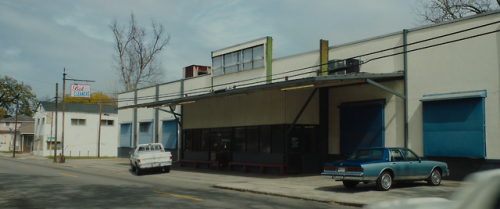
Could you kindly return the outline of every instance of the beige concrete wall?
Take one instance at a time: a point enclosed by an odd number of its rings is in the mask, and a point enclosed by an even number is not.
[[[500,154],[497,150],[500,146],[499,136],[500,132],[500,99],[499,95],[500,87],[499,83],[500,79],[500,37],[498,33],[488,35],[414,52],[408,54],[409,119],[409,147],[421,155],[423,154],[423,127],[422,104],[419,100],[425,95],[429,94],[479,90],[487,90],[487,96],[485,100],[486,120],[486,143],[488,159],[500,159]],[[457,31],[500,20],[500,14],[485,16],[415,31],[411,31],[408,35],[408,42],[413,42]],[[496,24],[487,27],[416,45],[409,47],[409,50],[453,40],[500,29],[500,25]]]
[[[292,91],[281,91],[279,88],[274,90],[268,90],[258,91],[250,93],[227,97],[219,97],[201,100],[194,103],[183,105],[184,109],[184,129],[228,127],[259,125],[283,124],[292,122],[302,106],[310,95],[313,89],[308,89]],[[297,123],[300,124],[319,124],[319,107],[318,94],[317,92],[312,100]]]
[[[385,113],[384,117],[385,125],[385,146],[390,147],[404,147],[404,101],[403,99],[370,84],[369,84],[332,88],[329,91],[329,154],[340,154],[340,111],[338,107],[341,103],[348,102],[362,101],[380,99],[386,99]],[[383,82],[379,83],[398,92],[404,94],[404,83],[401,79],[397,81]]]
[[[273,82],[280,82],[285,80],[284,76],[288,76],[288,80],[293,80],[302,78],[313,77],[317,75],[316,71],[319,70],[319,67],[312,67],[320,64],[320,55],[319,50],[312,52],[276,59],[273,60]],[[293,70],[295,72],[289,72]],[[278,73],[280,75],[274,75]]]

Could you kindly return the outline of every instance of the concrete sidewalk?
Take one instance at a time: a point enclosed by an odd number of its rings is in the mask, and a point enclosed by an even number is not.
[[[170,173],[162,175],[149,175],[152,177],[158,177],[166,180],[175,181],[188,184],[194,184],[222,189],[226,189],[271,195],[329,203],[357,206],[375,203],[387,200],[393,200],[402,198],[425,197],[439,197],[448,198],[452,192],[456,190],[461,183],[458,181],[443,181],[441,185],[437,187],[427,186],[424,182],[420,182],[404,184],[396,184],[388,192],[377,191],[375,184],[359,185],[354,189],[347,189],[339,182],[329,179],[322,178],[319,174],[313,175],[294,175],[282,176],[267,174],[258,174],[187,168],[180,168],[178,164],[174,164]],[[18,159],[32,160],[30,162],[53,165],[71,167],[93,172],[110,173],[116,175],[133,175],[130,171],[129,160],[120,158],[108,159],[67,159],[65,164],[55,164],[48,158],[26,154],[20,154]],[[0,156],[7,157],[12,157],[12,154],[8,155],[0,152]]]

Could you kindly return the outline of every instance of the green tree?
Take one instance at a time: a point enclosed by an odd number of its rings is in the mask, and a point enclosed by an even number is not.
[[[32,92],[32,87],[29,85],[22,83],[24,82],[19,83],[17,80],[7,76],[3,76],[5,77],[0,77],[0,117],[3,118],[15,115],[16,103],[19,99],[19,114],[23,114],[29,116],[33,116],[34,110],[38,101],[35,96]]]
[[[70,94],[66,94],[65,101],[66,103],[70,103],[89,104],[99,104],[101,97],[101,93],[97,92],[93,92],[95,93],[92,93],[90,98],[86,98],[70,97]],[[102,101],[103,105],[117,105],[117,103],[115,99],[106,94],[102,94]]]

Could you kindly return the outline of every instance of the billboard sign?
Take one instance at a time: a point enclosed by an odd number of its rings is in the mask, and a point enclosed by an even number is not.
[[[70,97],[91,98],[91,85],[87,84],[71,84],[71,88]]]

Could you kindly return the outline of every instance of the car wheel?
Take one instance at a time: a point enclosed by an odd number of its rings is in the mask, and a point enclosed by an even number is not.
[[[378,178],[376,182],[378,190],[382,191],[386,191],[390,189],[392,185],[393,182],[391,174],[387,171],[383,171]]]
[[[138,165],[136,164],[135,172],[137,176],[139,176],[143,173],[142,172]]]
[[[343,185],[347,188],[351,189],[356,187],[359,183],[360,182],[352,181],[343,181]]]
[[[441,172],[439,170],[435,169],[431,172],[431,173],[428,179],[427,178],[427,183],[432,186],[436,186],[440,185],[442,179]]]
[[[130,163],[131,171],[135,172],[133,171],[135,171],[135,167],[133,165],[131,161]]]
[[[163,169],[164,174],[165,173],[169,173],[170,171],[170,166],[164,166]]]

